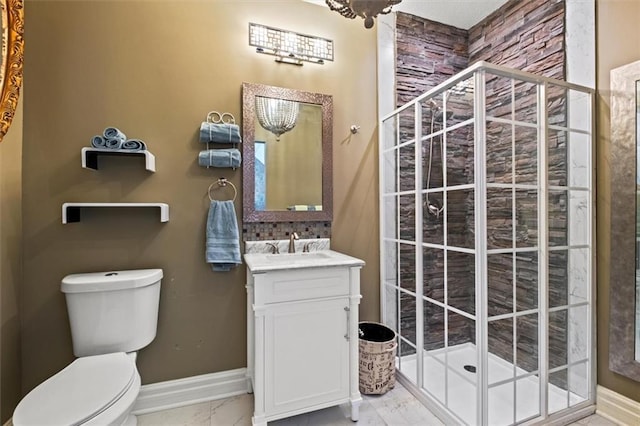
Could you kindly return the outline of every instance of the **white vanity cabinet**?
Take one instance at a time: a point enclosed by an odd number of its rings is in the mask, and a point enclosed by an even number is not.
[[[270,421],[340,404],[350,401],[352,420],[357,420],[361,398],[358,388],[358,307],[360,300],[360,269],[365,262],[339,253],[343,262],[339,265],[302,267],[295,263],[283,262],[290,268],[265,270],[245,256],[247,262],[248,362],[248,387],[254,392],[255,409],[252,421],[254,425],[264,425]],[[351,264],[344,264],[346,259],[352,259]]]

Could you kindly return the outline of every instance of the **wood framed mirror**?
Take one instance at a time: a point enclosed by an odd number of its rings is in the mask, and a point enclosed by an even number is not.
[[[14,116],[18,102],[20,89],[23,77],[24,45],[24,23],[23,0],[0,0],[1,28],[2,41],[0,51],[0,142],[8,131]]]
[[[638,166],[638,155],[640,151],[640,61],[611,70],[611,145],[610,149],[611,179],[611,249],[609,347],[609,370],[640,382],[640,204],[640,170]]]
[[[332,97],[327,95],[253,83],[242,83],[243,105],[243,222],[267,222],[332,221]]]

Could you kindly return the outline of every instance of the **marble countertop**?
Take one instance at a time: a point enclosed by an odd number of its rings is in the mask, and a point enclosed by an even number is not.
[[[365,262],[360,259],[341,253],[331,250],[315,250],[317,251],[306,252],[273,254],[271,253],[256,253],[258,252],[244,254],[244,259],[248,269],[253,273],[261,273],[273,271],[312,268],[318,268],[342,266],[352,267],[353,266],[364,266]]]

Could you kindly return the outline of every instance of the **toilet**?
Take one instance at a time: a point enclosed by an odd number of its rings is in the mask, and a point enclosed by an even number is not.
[[[136,351],[148,345],[156,336],[160,289],[163,273],[162,269],[146,269],[69,275],[62,280],[61,289],[65,295],[71,330],[74,354],[78,358],[62,370],[39,385],[23,398],[14,411],[12,421],[14,426],[120,425],[133,426],[137,424],[136,418],[131,413],[141,387],[141,380],[136,365]]]

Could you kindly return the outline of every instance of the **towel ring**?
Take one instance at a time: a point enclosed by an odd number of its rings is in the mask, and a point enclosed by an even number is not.
[[[211,191],[215,184],[217,184],[219,188],[220,187],[224,187],[228,185],[232,187],[234,191],[234,195],[232,201],[235,201],[237,197],[237,190],[234,184],[226,179],[227,178],[219,178],[217,181],[213,182],[209,185],[208,192],[209,199],[212,201],[215,201],[211,194]]]
[[[219,124],[219,123],[226,124],[235,124],[235,117],[231,113],[223,112],[225,113],[220,113],[216,111],[212,111],[208,113],[206,120],[208,122]]]

